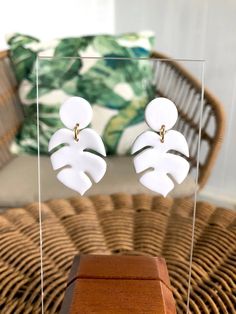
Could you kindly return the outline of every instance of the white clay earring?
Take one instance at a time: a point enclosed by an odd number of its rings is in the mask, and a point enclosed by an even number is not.
[[[61,169],[57,175],[58,180],[71,189],[76,191],[82,195],[92,186],[91,177],[96,183],[100,181],[106,172],[106,163],[103,158],[93,153],[92,151],[96,152],[104,156],[106,156],[105,148],[101,138],[95,131],[87,127],[91,121],[92,117],[92,108],[88,101],[80,97],[71,97],[64,103],[62,105],[60,109],[60,118],[62,122],[67,128],[60,129],[53,134],[49,142],[48,149],[50,153],[60,145],[65,145],[54,152],[53,152],[50,158],[54,170]]]
[[[172,176],[179,184],[185,179],[189,171],[189,164],[187,160],[181,156],[170,153],[168,151],[173,150],[177,151],[189,158],[189,150],[187,142],[184,136],[179,132],[174,130],[170,130],[176,123],[178,116],[177,108],[173,102],[166,98],[156,98],[147,105],[145,112],[145,119],[148,126],[156,132],[151,131],[147,131],[138,136],[133,145],[132,150],[132,154],[139,153],[134,158],[134,166],[137,173],[140,173],[151,168],[153,169],[141,175],[140,181],[143,185],[153,191],[161,194],[165,197],[174,187],[173,180],[168,175]]]

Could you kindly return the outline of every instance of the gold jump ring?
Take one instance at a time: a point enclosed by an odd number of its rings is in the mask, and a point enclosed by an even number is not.
[[[165,131],[166,133],[165,129],[165,125],[162,125],[160,131],[160,136],[161,140],[160,138],[161,143],[164,143]]]
[[[74,128],[74,138],[77,143],[79,140],[79,124],[77,123]]]

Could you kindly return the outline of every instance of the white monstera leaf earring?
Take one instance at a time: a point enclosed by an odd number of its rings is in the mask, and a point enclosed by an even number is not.
[[[71,189],[76,191],[82,195],[93,185],[91,179],[97,183],[102,179],[106,171],[106,163],[103,158],[95,154],[95,152],[103,156],[106,156],[105,148],[101,138],[95,131],[87,127],[91,121],[92,117],[92,108],[88,101],[80,97],[71,97],[64,103],[62,105],[60,109],[60,118],[62,122],[66,127],[58,130],[52,136],[49,142],[48,150],[52,153],[50,158],[54,170],[60,170],[57,175],[58,180],[62,182],[66,186]],[[58,148],[59,145],[63,145],[64,147]],[[57,147],[59,150],[54,151]]]
[[[179,184],[183,182],[189,171],[189,164],[187,160],[181,156],[168,152],[172,150],[176,151],[189,158],[189,150],[187,142],[184,136],[179,132],[171,129],[176,123],[178,116],[178,112],[174,103],[168,99],[160,97],[153,100],[147,105],[145,112],[145,119],[148,126],[156,132],[151,131],[147,131],[138,136],[133,145],[132,150],[132,154],[138,153],[134,158],[134,166],[137,173],[140,173],[149,169],[151,170],[146,172],[140,177],[140,181],[144,186],[153,191],[159,193],[165,197],[174,187],[174,179]]]

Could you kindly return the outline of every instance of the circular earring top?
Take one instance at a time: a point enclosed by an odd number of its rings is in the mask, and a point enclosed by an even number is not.
[[[88,101],[83,98],[79,97],[72,97],[63,103],[60,109],[60,118],[63,123],[67,128],[72,129],[77,125],[79,129],[83,129],[89,125],[92,119],[92,110],[91,106]]]
[[[172,128],[175,124],[177,120],[178,116],[178,112],[176,107],[174,103],[170,100],[166,98],[160,97],[153,99],[147,106],[145,112],[145,118],[146,122],[150,128],[151,128],[155,131],[159,132],[162,127],[164,126],[166,131]]]

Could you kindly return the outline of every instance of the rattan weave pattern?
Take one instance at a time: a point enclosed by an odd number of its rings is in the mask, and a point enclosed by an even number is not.
[[[73,256],[79,252],[90,254],[141,254],[160,255],[165,257],[167,262],[175,299],[177,303],[178,313],[186,313],[186,300],[188,281],[189,259],[192,225],[193,200],[187,199],[180,199],[176,200],[145,195],[114,194],[114,195],[99,195],[91,197],[82,197],[52,200],[42,205],[44,282],[44,305],[45,313],[58,313],[63,299],[68,274]],[[191,299],[190,304],[191,313],[236,313],[236,294],[236,213],[223,208],[217,208],[209,203],[199,202],[197,206],[195,246],[193,259]],[[38,204],[30,204],[24,208],[10,209],[0,215],[0,313],[8,314],[27,313],[41,313],[40,268],[39,229]]]
[[[10,145],[22,122],[23,118],[23,113],[17,93],[18,88],[16,80],[13,73],[9,59],[6,52],[0,51],[0,168],[10,160],[13,156],[10,150]]]

